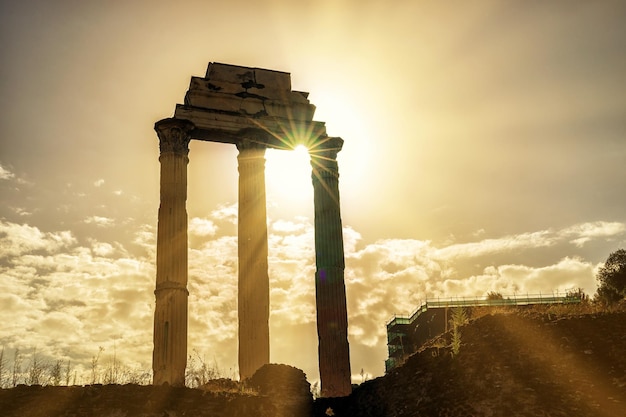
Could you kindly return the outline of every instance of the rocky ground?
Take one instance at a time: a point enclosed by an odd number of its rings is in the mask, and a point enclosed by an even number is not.
[[[0,390],[0,416],[112,417],[235,416],[390,416],[549,416],[614,417],[626,415],[626,308],[611,312],[568,311],[546,308],[527,310],[494,310],[482,313],[461,328],[461,343],[459,353],[453,356],[450,346],[451,335],[447,334],[408,359],[405,364],[385,376],[360,384],[349,397],[311,400],[309,385],[301,371],[285,365],[270,365],[260,370],[245,388],[227,381],[217,381],[202,389],[142,386],[28,387]]]

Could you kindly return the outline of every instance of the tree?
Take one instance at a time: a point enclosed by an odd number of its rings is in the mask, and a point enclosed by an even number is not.
[[[489,300],[503,300],[504,298],[502,294],[500,292],[490,291],[487,295],[486,299]]]
[[[596,277],[599,283],[597,294],[598,299],[607,303],[614,303],[626,298],[626,250],[620,249],[609,255],[604,265],[599,269]]]

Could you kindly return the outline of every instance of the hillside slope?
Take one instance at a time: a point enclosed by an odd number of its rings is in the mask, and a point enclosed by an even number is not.
[[[516,313],[487,315],[474,320],[461,328],[461,347],[458,355],[452,356],[450,348],[427,346],[407,360],[405,364],[385,376],[365,383],[356,388],[350,397],[343,399],[323,399],[316,402],[314,415],[356,416],[529,416],[580,416],[609,417],[626,415],[626,312],[570,315],[515,311]]]

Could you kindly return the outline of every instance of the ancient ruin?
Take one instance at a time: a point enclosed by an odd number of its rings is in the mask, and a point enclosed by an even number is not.
[[[344,252],[339,199],[337,153],[342,149],[342,138],[328,136],[323,122],[313,121],[315,106],[308,101],[308,93],[291,90],[290,73],[215,63],[210,63],[205,77],[193,77],[183,104],[177,104],[174,117],[161,120],[154,125],[160,141],[161,178],[160,183],[160,204],[158,216],[156,297],[153,361],[154,384],[183,385],[186,365],[188,297],[187,282],[187,215],[186,211],[188,146],[191,139],[233,144],[238,148],[239,192],[238,242],[239,271],[238,284],[239,340],[239,370],[241,379],[250,378],[257,369],[270,362],[268,247],[267,238],[264,157],[266,148],[291,149],[300,144],[308,148],[311,160],[314,195],[316,268],[315,281],[321,391],[322,396],[345,396],[351,393],[351,383],[344,276]]]

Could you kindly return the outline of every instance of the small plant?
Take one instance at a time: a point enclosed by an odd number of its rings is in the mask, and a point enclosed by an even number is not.
[[[200,387],[206,384],[211,380],[217,379],[221,377],[221,373],[215,359],[213,365],[209,365],[204,357],[201,357],[198,351],[194,349],[194,355],[189,355],[185,378],[185,385],[191,388]]]
[[[5,370],[6,365],[6,361],[4,357],[4,346],[3,346],[1,351],[0,352],[0,388],[4,388],[4,383],[6,368]]]
[[[68,386],[70,385],[71,371],[71,362],[68,358],[67,363],[64,371],[65,381],[65,385]],[[74,386],[75,384],[75,380],[76,376],[74,376]]]
[[[122,372],[120,364],[117,358],[116,348],[116,344],[114,342],[114,351],[112,361],[108,364],[106,369],[104,373],[104,384],[117,384],[121,382],[122,375],[121,374]]]
[[[440,335],[433,340],[430,346],[436,350],[431,350],[431,355],[434,357],[438,357],[440,353],[440,349],[445,348],[448,346],[445,336],[446,335]]]
[[[21,374],[22,370],[22,359],[19,348],[16,348],[14,351],[13,363],[12,380],[12,387],[16,387],[19,381],[19,378]]]
[[[28,377],[27,381],[26,381],[28,385],[45,385],[44,376],[46,369],[46,364],[42,362],[38,354],[36,348],[34,348],[33,351],[30,366],[28,370]]]
[[[51,385],[56,386],[60,385],[62,377],[62,362],[61,360],[57,360],[50,368],[50,381]]]
[[[453,357],[459,354],[461,343],[461,334],[460,327],[467,322],[467,314],[465,310],[461,307],[456,307],[453,311],[451,322],[452,330],[452,342],[451,344]]]
[[[105,350],[104,349],[101,345],[99,348],[98,354],[96,356],[92,357],[91,364],[91,383],[92,385],[97,383],[99,377],[98,372],[98,364],[100,357],[101,353]]]
[[[364,383],[365,381],[369,380],[369,374],[365,372],[363,368],[362,368],[360,372],[361,379],[361,383]]]

